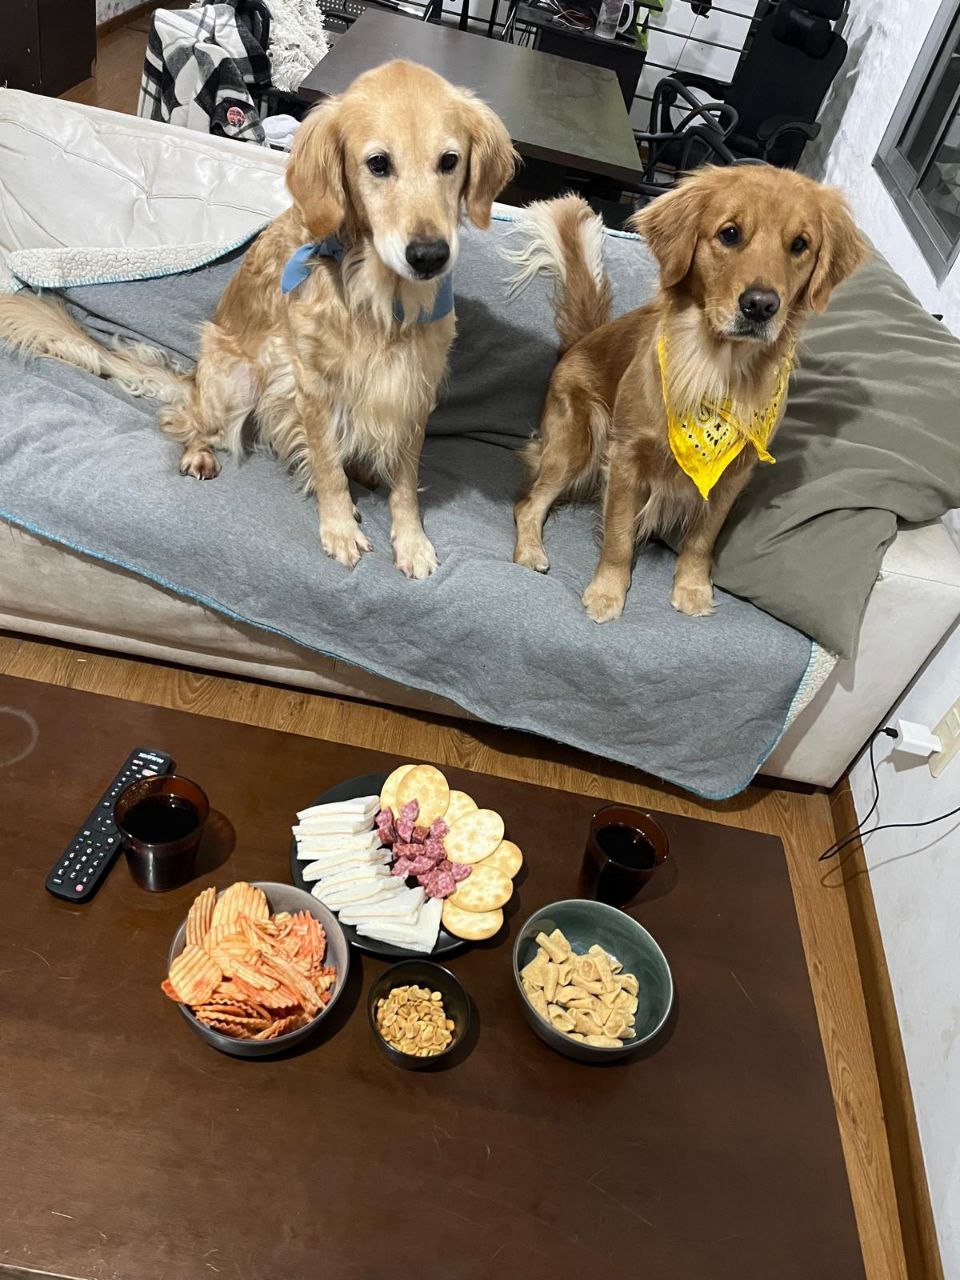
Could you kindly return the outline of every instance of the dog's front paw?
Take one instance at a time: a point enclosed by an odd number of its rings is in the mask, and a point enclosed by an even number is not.
[[[671,593],[670,602],[674,609],[686,615],[693,617],[703,617],[711,615],[714,609],[712,584],[708,582],[699,584],[687,585],[675,584]]]
[[[601,623],[615,619],[622,614],[625,602],[625,592],[611,588],[594,580],[585,590],[582,597],[582,602],[588,615],[596,622]]]
[[[207,480],[215,478],[219,475],[221,468],[216,456],[211,450],[204,448],[194,448],[185,450],[181,458],[180,467],[181,474],[188,475],[200,480]]]
[[[321,525],[320,531],[321,543],[326,554],[349,568],[353,568],[358,562],[362,554],[373,550],[372,544],[352,521],[349,527]]]
[[[394,538],[394,552],[396,565],[406,577],[419,580],[429,577],[436,569],[439,563],[434,547],[424,533],[417,535]]]
[[[549,569],[549,560],[545,550],[542,545],[521,544],[518,540],[513,557],[515,563],[541,573],[546,573]]]

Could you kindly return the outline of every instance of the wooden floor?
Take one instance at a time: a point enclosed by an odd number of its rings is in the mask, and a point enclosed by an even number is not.
[[[140,82],[150,22],[149,14],[139,13],[129,21],[102,34],[98,37],[96,71],[94,77],[83,82],[62,95],[65,99],[130,114],[136,114]],[[186,7],[188,0],[164,0],[163,7],[175,9]]]
[[[557,788],[595,794],[780,836],[785,846],[833,1090],[869,1280],[934,1280],[941,1276],[900,1038],[867,878],[857,849],[841,870],[824,871],[815,856],[836,837],[835,813],[841,830],[849,827],[850,804],[842,788],[836,795],[754,787],[725,803],[702,803],[670,787],[657,786],[628,769],[604,763],[529,736],[376,707],[0,635],[0,672],[231,720],[400,753]],[[140,16],[100,40],[96,76],[64,95],[72,100],[126,112],[135,112],[149,17]]]

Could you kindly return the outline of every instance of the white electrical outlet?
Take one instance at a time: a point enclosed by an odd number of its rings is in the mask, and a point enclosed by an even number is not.
[[[939,739],[942,745],[941,750],[929,758],[930,773],[936,778],[940,776],[960,750],[960,698],[933,729],[933,734]]]

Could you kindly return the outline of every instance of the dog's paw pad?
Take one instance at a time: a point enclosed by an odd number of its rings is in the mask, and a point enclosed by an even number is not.
[[[691,586],[674,586],[670,599],[670,603],[675,610],[691,617],[705,617],[711,615],[714,609],[712,586],[708,584]]]
[[[180,473],[201,480],[215,479],[219,474],[221,469],[218,460],[212,451],[200,448],[187,451],[183,454],[180,465]]]
[[[599,623],[610,621],[620,616],[623,611],[625,600],[625,594],[612,591],[592,583],[583,593],[582,602],[587,613],[593,620]]]

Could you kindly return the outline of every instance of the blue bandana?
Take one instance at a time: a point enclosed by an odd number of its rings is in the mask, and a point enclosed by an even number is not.
[[[303,245],[289,258],[283,270],[280,283],[281,293],[286,294],[298,288],[309,277],[311,260],[315,258],[330,258],[340,264],[347,250],[335,234],[319,242]],[[443,318],[452,312],[454,307],[453,275],[448,273],[441,280],[432,309],[428,312],[421,308],[416,321],[421,324],[431,323]],[[396,298],[393,308],[394,318],[402,323],[405,318],[402,302]]]

